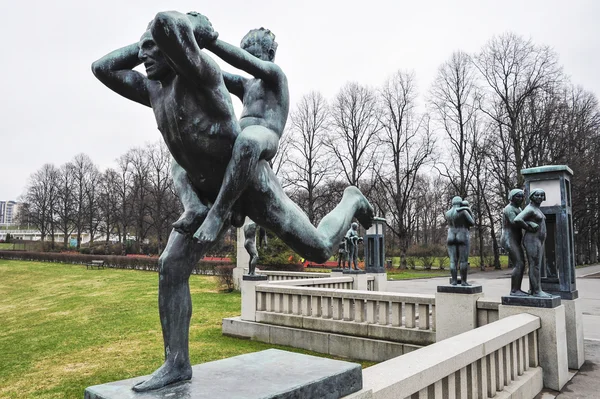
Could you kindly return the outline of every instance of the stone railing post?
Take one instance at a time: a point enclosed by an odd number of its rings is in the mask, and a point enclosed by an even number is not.
[[[247,321],[256,321],[256,286],[264,283],[268,281],[267,275],[256,275],[252,276],[248,275],[244,275],[242,279],[241,290],[242,298],[241,315],[241,319]]]
[[[367,275],[363,270],[343,269],[343,276],[351,276],[353,279],[353,285],[352,290],[362,290],[366,291],[368,282],[367,279]]]
[[[477,301],[482,295],[482,285],[462,286],[443,285],[437,287],[437,292],[435,296],[436,339],[436,342],[477,328]]]
[[[503,304],[499,306],[499,319],[522,313],[528,313],[539,317],[541,321],[541,327],[538,331],[538,349],[539,363],[543,370],[543,381],[544,387],[558,391],[568,382],[569,376],[568,370],[569,366],[567,351],[567,342],[565,308],[561,303],[560,297],[556,296],[549,298],[523,297],[514,297],[506,296],[502,298]]]

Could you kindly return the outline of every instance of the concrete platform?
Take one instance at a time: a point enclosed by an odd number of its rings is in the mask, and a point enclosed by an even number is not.
[[[85,399],[173,399],[177,398],[194,399],[269,399],[315,398],[337,399],[362,389],[362,370],[359,364],[272,349],[263,351],[238,356],[193,366],[193,377],[191,381],[178,384],[151,392],[137,393],[131,390],[132,386],[141,381],[146,380],[145,376],[89,387],[85,391]]]

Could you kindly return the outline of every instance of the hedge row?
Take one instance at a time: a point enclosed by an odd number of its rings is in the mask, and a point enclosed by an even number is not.
[[[103,260],[105,267],[121,269],[127,269],[153,271],[158,272],[158,257],[141,257],[129,256],[107,255],[89,255],[74,253],[61,253],[43,252],[21,251],[0,251],[0,259],[25,260],[32,261],[62,263],[77,264],[85,264],[89,263],[93,260]],[[233,266],[229,263],[219,261],[212,261],[200,260],[193,271],[192,274],[215,274],[215,269],[219,267]]]

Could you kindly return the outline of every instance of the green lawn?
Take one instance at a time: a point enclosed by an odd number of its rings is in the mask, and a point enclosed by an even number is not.
[[[157,309],[157,273],[113,269],[87,270],[83,266],[0,260],[0,398],[82,398],[84,389],[89,386],[150,373],[162,364],[163,354],[162,338]],[[221,336],[221,318],[240,314],[240,293],[220,293],[216,280],[206,276],[191,276],[190,281],[194,309],[190,333],[190,352],[192,363],[196,364],[274,347],[263,343]],[[287,348],[283,349],[299,352],[308,352]]]
[[[397,269],[391,270],[387,270],[387,274],[388,280],[398,280],[411,279],[426,278],[437,277],[450,276],[450,272],[448,268],[445,270],[412,270],[408,269],[404,270]]]

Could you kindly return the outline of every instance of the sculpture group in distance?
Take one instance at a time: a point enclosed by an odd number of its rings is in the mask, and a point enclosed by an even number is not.
[[[541,290],[541,274],[544,258],[544,248],[546,236],[546,229],[545,216],[539,207],[545,199],[545,192],[541,189],[533,190],[529,196],[530,203],[522,211],[520,207],[524,199],[524,192],[520,189],[512,189],[508,198],[510,202],[503,210],[503,229],[502,244],[509,256],[509,260],[513,266],[513,270],[511,278],[511,296],[529,296],[547,298],[553,296]],[[521,290],[525,266],[524,247],[529,267],[529,278],[530,290],[529,294]],[[523,236],[522,230],[526,230]]]
[[[301,209],[287,197],[267,161],[276,152],[278,140],[287,119],[289,101],[285,74],[273,63],[276,46],[272,33],[264,29],[252,30],[242,41],[242,49],[220,41],[207,18],[197,13],[184,14],[172,11],[158,13],[138,41],[105,55],[91,65],[95,76],[110,89],[131,100],[152,108],[160,131],[173,157],[172,172],[175,187],[184,206],[184,212],[174,226],[165,249],[159,260],[159,308],[166,362],[147,379],[132,388],[137,391],[154,390],[176,382],[192,379],[192,371],[189,356],[189,329],[192,307],[188,281],[190,274],[197,262],[214,244],[230,225],[240,227],[247,216],[279,237],[302,257],[320,263],[328,260],[354,217],[367,229],[372,223],[374,209],[356,187],[347,187],[341,201],[315,228]],[[223,72],[203,49],[211,51],[233,66],[244,70],[254,77],[249,79]],[[241,98],[244,107],[240,121],[236,119],[229,92]],[[133,69],[142,63],[146,68],[146,76]]]
[[[467,280],[469,265],[468,261],[470,246],[470,234],[469,230],[475,223],[471,209],[468,202],[459,196],[455,196],[452,200],[452,208],[446,212],[445,216],[448,226],[447,246],[450,262],[451,280],[450,285],[458,285],[458,270],[460,270],[461,286],[470,286]]]

